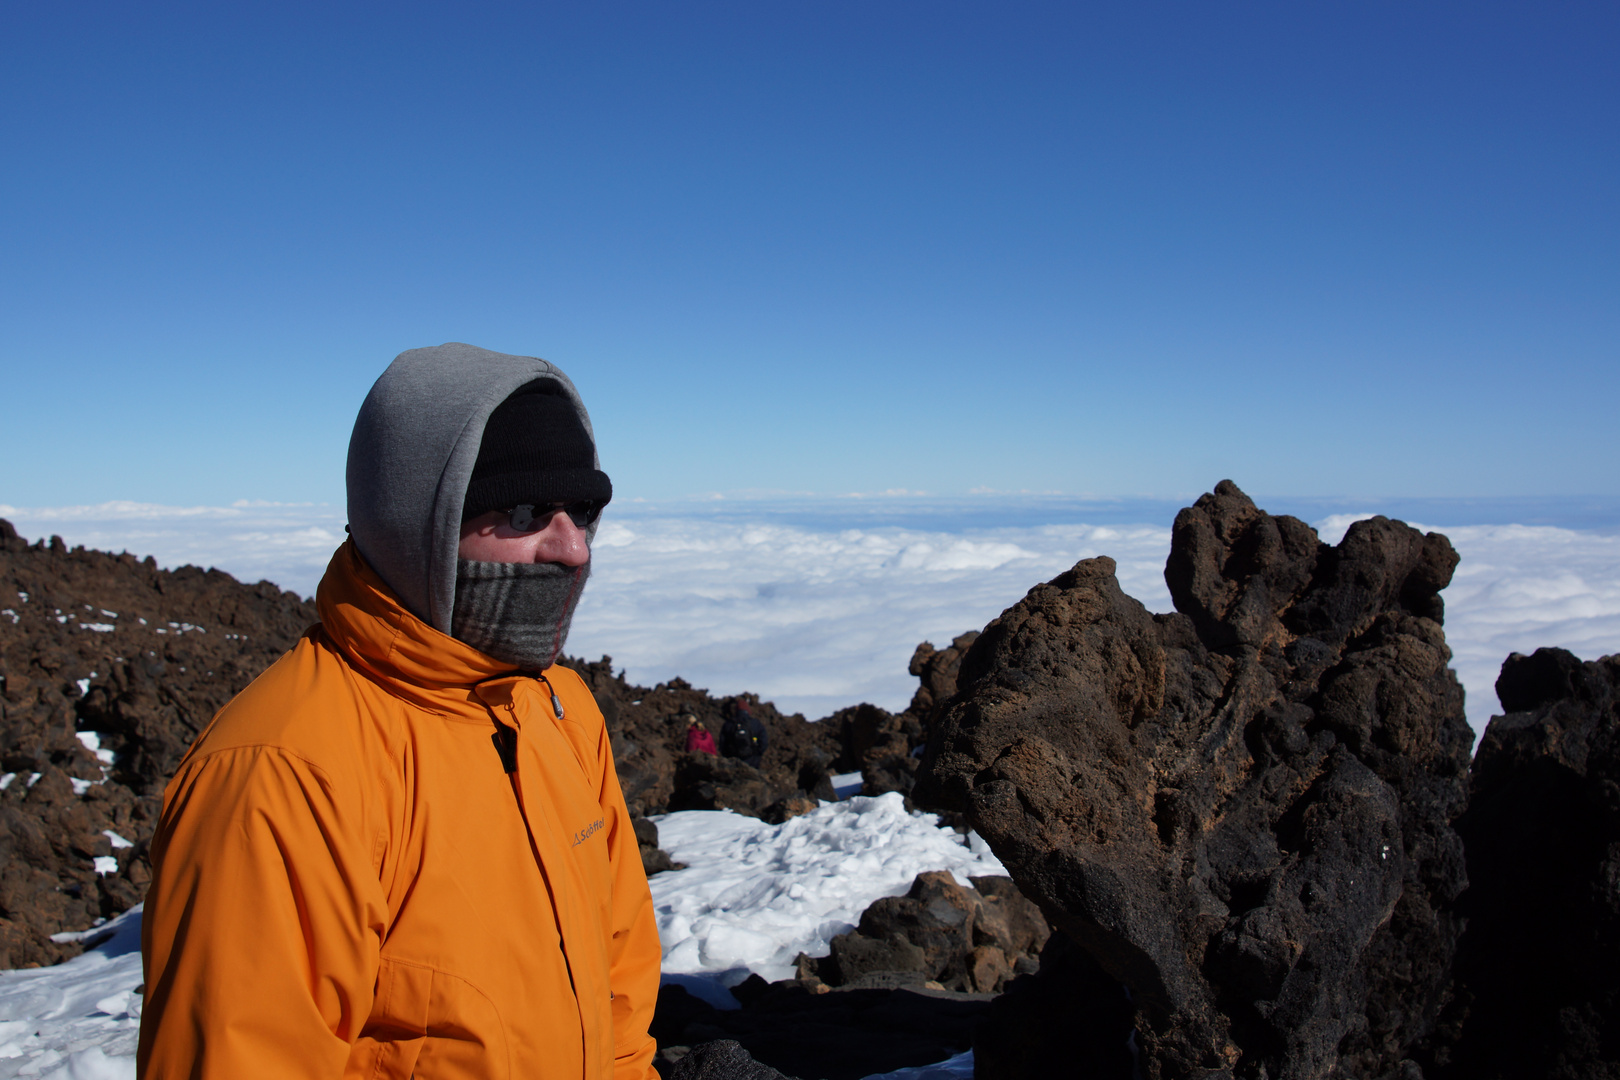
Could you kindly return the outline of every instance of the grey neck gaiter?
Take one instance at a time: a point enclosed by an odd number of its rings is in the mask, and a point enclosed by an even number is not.
[[[589,573],[590,562],[575,568],[556,563],[504,563],[459,559],[457,567],[451,635],[494,658],[536,673],[550,666],[563,647],[574,610]]]

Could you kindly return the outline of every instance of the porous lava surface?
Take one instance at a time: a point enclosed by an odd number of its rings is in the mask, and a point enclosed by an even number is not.
[[[961,661],[957,694],[935,718],[916,796],[962,813],[992,846],[1022,891],[1132,995],[1141,1073],[1148,1078],[1397,1076],[1439,1011],[1461,923],[1455,904],[1466,883],[1462,844],[1452,824],[1465,805],[1471,736],[1443,632],[1441,597],[1458,559],[1446,538],[1379,517],[1359,522],[1333,547],[1297,518],[1267,515],[1228,480],[1176,518],[1166,576],[1176,612],[1155,616],[1120,590],[1110,558],[1088,559],[1030,593],[986,628]],[[1009,1038],[1031,1044],[1067,1038],[1031,1008]],[[1015,1076],[990,1060],[979,1063],[981,1077]]]
[[[1455,994],[1430,1074],[1457,1080],[1501,1080],[1532,1076],[1570,1080],[1620,1077],[1620,655],[1584,662],[1563,649],[1539,649],[1533,655],[1508,657],[1496,687],[1505,713],[1489,722],[1475,758],[1470,807],[1457,826],[1466,841],[1470,887],[1462,902],[1469,922],[1456,958]]]

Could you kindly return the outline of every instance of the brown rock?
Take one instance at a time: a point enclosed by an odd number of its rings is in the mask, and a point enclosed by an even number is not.
[[[1009,878],[973,879],[994,891],[990,896],[976,887],[958,885],[947,871],[919,874],[905,896],[880,898],[864,911],[857,929],[833,938],[829,957],[818,961],[801,956],[798,963],[801,979],[823,982],[832,986],[920,986],[931,982],[948,991],[989,993],[999,991],[1014,974],[1014,965],[1022,959],[1031,968],[1049,932],[1038,909],[1020,894]]]
[[[980,945],[972,949],[967,961],[967,979],[971,989],[977,992],[991,993],[998,991],[1013,974],[1005,953],[993,945]]]

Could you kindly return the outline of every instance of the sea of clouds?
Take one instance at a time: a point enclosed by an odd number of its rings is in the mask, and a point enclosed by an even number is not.
[[[1175,503],[1061,505],[1039,499],[928,501],[900,497],[878,500],[636,504],[610,507],[596,538],[593,573],[567,646],[570,653],[592,659],[608,654],[633,682],[649,684],[680,676],[717,694],[751,691],[814,719],[863,699],[896,711],[908,702],[917,682],[905,670],[916,643],[927,639],[940,647],[964,631],[980,628],[1036,585],[1088,556],[1114,557],[1123,588],[1155,612],[1171,609],[1162,575]],[[1506,655],[1557,644],[1587,659],[1620,651],[1620,532],[1600,521],[1594,528],[1546,524],[1448,524],[1441,527],[1463,558],[1446,596],[1446,629],[1476,734],[1498,708],[1493,682]],[[0,505],[0,514],[31,540],[58,533],[71,545],[154,556],[162,566],[212,565],[249,581],[266,579],[309,596],[345,531],[341,506],[236,502],[233,506],[184,508],[117,502],[82,507],[22,508]],[[1325,540],[1336,542],[1360,513],[1326,513],[1310,518]]]

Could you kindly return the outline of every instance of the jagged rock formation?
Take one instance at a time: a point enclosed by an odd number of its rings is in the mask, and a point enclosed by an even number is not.
[[[1025,898],[1008,877],[972,877],[970,886],[960,886],[947,871],[919,874],[905,896],[879,898],[862,913],[857,929],[834,937],[827,958],[798,957],[799,978],[807,983],[850,988],[904,986],[982,993],[999,993],[1015,974],[1033,972],[1051,931],[1038,907]]]
[[[1562,649],[1539,649],[1532,656],[1512,655],[1504,664],[1496,687],[1505,713],[1489,723],[1475,759],[1470,807],[1457,826],[1466,841],[1470,887],[1462,902],[1469,922],[1457,955],[1455,995],[1431,1074],[1458,1080],[1505,1080],[1526,1076],[1579,1080],[1620,1077],[1620,655],[1584,663]]]
[[[917,718],[925,730],[931,722],[934,714],[956,692],[961,663],[968,650],[980,635],[980,631],[970,631],[956,637],[945,649],[937,649],[928,641],[918,644],[908,665],[908,673],[919,679],[920,685],[906,711]]]
[[[313,606],[267,582],[245,586],[221,572],[188,567],[162,572],[149,560],[66,547],[58,536],[30,545],[0,519],[0,908],[0,967],[36,966],[77,954],[78,943],[51,939],[122,912],[140,900],[151,871],[144,854],[158,814],[162,789],[188,744],[218,709],[288,647],[314,619]]]
[[[897,715],[865,702],[842,710],[819,722],[836,730],[841,753],[831,766],[837,772],[861,772],[862,780],[861,795],[876,796],[897,790],[909,801],[920,762],[920,752],[928,737],[928,728],[937,709],[954,693],[961,660],[979,633],[971,631],[957,637],[946,649],[937,649],[927,640],[917,646],[907,668],[920,684],[907,708]]]
[[[1178,612],[1155,617],[1119,589],[1111,559],[1089,559],[1031,593],[988,626],[961,663],[958,693],[935,720],[917,798],[966,813],[1028,895],[1133,995],[1145,1077],[1374,1077],[1397,1071],[1434,1020],[1461,924],[1454,905],[1466,882],[1461,844],[1451,824],[1465,804],[1470,734],[1439,619],[1456,556],[1447,540],[1380,517],[1355,524],[1337,548],[1322,544],[1303,521],[1266,515],[1228,481],[1176,518],[1166,578]]]

